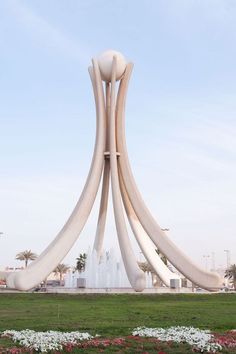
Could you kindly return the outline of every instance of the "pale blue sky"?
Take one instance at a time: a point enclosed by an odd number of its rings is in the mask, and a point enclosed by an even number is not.
[[[148,206],[162,227],[170,227],[169,235],[179,246],[200,264],[204,265],[202,256],[215,252],[216,265],[226,265],[225,249],[230,249],[232,261],[236,262],[236,186],[236,64],[236,1],[225,0],[86,1],[78,0],[1,0],[0,5],[0,132],[0,229],[5,235],[0,238],[0,265],[20,264],[13,260],[16,253],[29,247],[39,254],[64,224],[79,196],[87,175],[94,143],[95,113],[91,86],[87,69],[91,58],[106,49],[112,48],[120,51],[135,64],[127,100],[127,137],[129,154],[138,185]],[[95,230],[97,205],[79,240],[65,261],[72,264],[78,253],[85,251],[93,241]],[[106,236],[106,247],[117,244],[111,209]]]

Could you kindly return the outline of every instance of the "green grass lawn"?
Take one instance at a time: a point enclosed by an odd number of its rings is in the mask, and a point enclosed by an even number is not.
[[[166,327],[180,325],[198,327],[202,329],[208,329],[219,332],[223,332],[232,329],[236,329],[236,294],[165,294],[145,295],[141,294],[135,295],[97,295],[93,294],[89,295],[40,294],[36,293],[32,294],[6,294],[2,293],[0,296],[0,331],[8,329],[31,329],[44,331],[49,329],[70,331],[74,330],[87,331],[92,334],[99,334],[105,337],[109,337],[126,336],[131,334],[132,329],[138,326],[157,327]]]

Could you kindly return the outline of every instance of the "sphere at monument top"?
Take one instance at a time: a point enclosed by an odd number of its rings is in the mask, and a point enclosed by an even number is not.
[[[127,65],[125,57],[119,52],[112,50],[107,50],[99,55],[98,60],[98,64],[100,69],[101,75],[103,81],[109,82],[111,81],[112,71],[112,66],[113,58],[115,55],[117,59],[116,76],[116,81],[120,79],[124,73]]]

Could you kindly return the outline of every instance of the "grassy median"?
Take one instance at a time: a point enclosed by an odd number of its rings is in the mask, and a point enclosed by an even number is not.
[[[146,295],[142,294],[126,295],[122,294],[86,295],[42,294],[35,293],[21,294],[8,294],[2,293],[0,296],[0,332],[9,329],[32,329],[40,331],[45,331],[50,329],[68,331],[76,330],[87,331],[92,334],[98,334],[105,337],[129,336],[133,328],[140,326],[152,327],[187,326],[191,326],[198,327],[202,329],[209,329],[218,332],[222,332],[236,328],[236,294],[164,294]],[[0,344],[3,344],[4,340],[0,340]]]

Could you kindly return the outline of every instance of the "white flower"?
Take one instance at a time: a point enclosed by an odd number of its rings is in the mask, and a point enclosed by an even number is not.
[[[173,341],[179,343],[187,343],[191,345],[195,349],[201,352],[213,352],[213,353],[222,349],[221,345],[213,342],[214,336],[207,330],[201,330],[197,328],[180,326],[165,328],[153,328],[139,327],[133,330],[132,335],[136,336],[147,337],[154,337],[161,341]]]
[[[76,331],[77,332],[64,332],[54,331],[40,332],[36,332],[28,329],[20,331],[11,330],[7,330],[1,333],[1,336],[6,336],[11,337],[14,342],[18,342],[21,345],[39,352],[45,352],[51,351],[60,350],[64,347],[62,346],[70,343],[75,345],[79,341],[91,339],[94,338],[88,333],[84,333]]]

